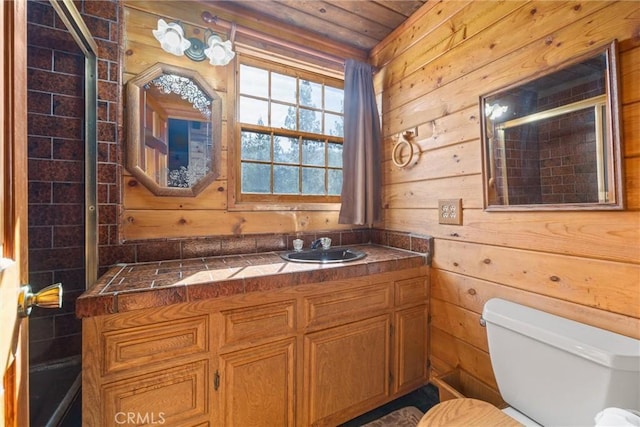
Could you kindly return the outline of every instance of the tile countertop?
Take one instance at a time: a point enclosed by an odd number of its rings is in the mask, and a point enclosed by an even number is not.
[[[428,255],[379,245],[354,245],[349,246],[367,253],[365,258],[351,262],[322,264],[287,262],[278,255],[282,252],[269,252],[249,254],[131,264],[118,264],[105,273],[92,288],[83,293],[76,301],[76,316],[80,318],[125,312],[140,309],[228,296],[333,280],[338,280],[423,266],[427,264]]]

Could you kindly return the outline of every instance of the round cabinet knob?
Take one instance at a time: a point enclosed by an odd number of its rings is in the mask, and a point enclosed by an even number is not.
[[[31,311],[34,306],[45,308],[58,309],[62,307],[63,288],[61,283],[57,283],[46,287],[34,295],[30,285],[24,285],[21,289],[18,300],[18,312],[21,317],[25,317],[30,315]]]

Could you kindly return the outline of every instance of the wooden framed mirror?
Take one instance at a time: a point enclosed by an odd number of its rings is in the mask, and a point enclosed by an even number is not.
[[[615,42],[559,66],[550,72],[480,98],[483,152],[485,210],[542,210],[623,209],[622,161],[620,131],[617,46]]]
[[[127,121],[126,162],[128,170],[156,196],[195,196],[220,175],[221,98],[197,72],[179,67],[158,63],[129,81],[127,85]]]

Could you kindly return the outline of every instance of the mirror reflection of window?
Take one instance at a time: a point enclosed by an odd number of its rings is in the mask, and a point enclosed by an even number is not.
[[[168,122],[168,131],[169,139],[168,179],[167,186],[172,187],[180,187],[185,188],[193,186],[209,172],[211,167],[211,137],[210,124],[205,122],[175,119],[170,118]]]
[[[486,184],[486,206],[582,205],[617,204],[614,164],[619,147],[614,146],[613,136],[618,130],[613,124],[618,118],[612,117],[612,111],[617,111],[611,92],[614,82],[610,81],[609,55],[605,52],[519,86],[483,98]]]
[[[155,195],[166,196],[195,196],[216,179],[220,171],[220,153],[222,121],[222,100],[206,80],[195,71],[166,64],[158,63],[131,79],[127,84],[127,150],[126,157],[127,167],[133,176]]]
[[[205,121],[211,117],[211,100],[189,78],[163,74],[144,86],[145,105],[143,110],[145,135],[145,145],[144,154],[147,174],[153,177],[159,185],[170,187],[190,188],[211,171],[211,156],[212,142],[211,122]]]

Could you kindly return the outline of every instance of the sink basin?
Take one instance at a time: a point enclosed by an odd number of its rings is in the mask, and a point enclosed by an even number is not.
[[[348,262],[358,260],[364,258],[366,254],[360,251],[348,248],[333,248],[326,250],[321,249],[313,250],[309,250],[294,252],[289,252],[279,255],[286,261],[306,263],[329,263]]]

